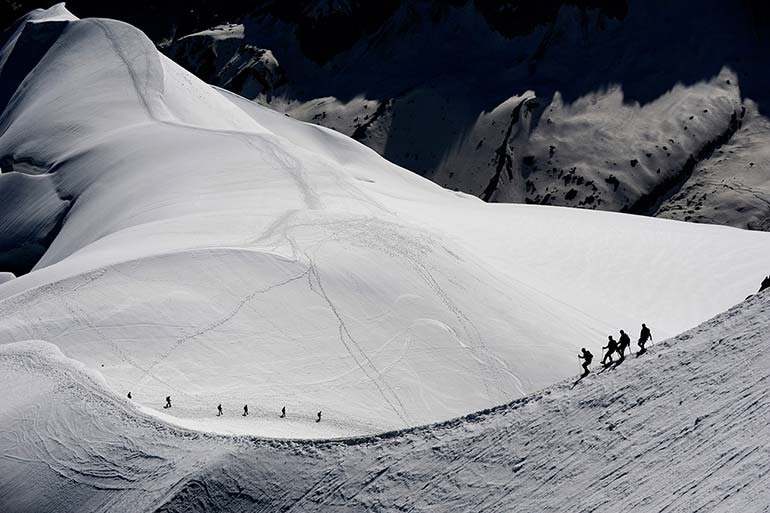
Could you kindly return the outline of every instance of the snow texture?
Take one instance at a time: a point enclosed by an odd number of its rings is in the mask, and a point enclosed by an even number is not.
[[[764,292],[672,340],[657,344],[640,358],[630,358],[615,370],[589,376],[574,388],[564,382],[512,403],[439,424],[354,439],[319,441],[285,441],[211,435],[169,427],[130,401],[108,392],[99,374],[64,355],[54,346],[40,340],[0,345],[0,385],[4,391],[0,405],[0,508],[4,511],[70,512],[89,511],[239,512],[252,511],[485,511],[633,512],[766,511],[770,501],[767,479],[770,469],[768,384],[770,380],[770,294]]]
[[[143,33],[123,23],[99,19],[76,20],[60,6],[22,19],[0,54],[1,74],[18,78],[0,119],[0,153],[17,162],[34,162],[39,175],[15,170],[2,176],[0,205],[13,204],[25,222],[2,218],[0,242],[18,248],[46,232],[44,251],[31,272],[0,285],[0,344],[39,339],[57,345],[64,355],[100,372],[110,390],[124,397],[129,391],[144,411],[181,426],[212,432],[290,438],[323,438],[374,433],[439,421],[522,397],[575,373],[577,350],[584,345],[598,355],[607,336],[622,328],[633,334],[646,321],[659,339],[681,332],[741,301],[765,274],[770,234],[625,215],[519,205],[488,205],[471,196],[451,192],[390,163],[362,145],[331,130],[299,122],[204,83],[158,53]],[[171,410],[161,408],[169,394],[174,399]],[[324,422],[313,423],[318,410],[324,411]],[[281,406],[287,406],[287,419],[277,418]],[[213,416],[220,402],[227,415]],[[251,416],[237,415],[247,403]]]

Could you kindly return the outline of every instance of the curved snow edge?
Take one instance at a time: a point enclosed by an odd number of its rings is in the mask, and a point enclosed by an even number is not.
[[[98,371],[89,368],[84,364],[63,354],[58,346],[42,340],[28,340],[0,345],[0,358],[19,357],[35,360],[46,360],[50,363],[57,364],[72,381],[95,388],[97,392],[129,412],[148,421],[161,423],[165,426],[180,433],[192,433],[205,436],[209,438],[249,443],[267,444],[276,447],[299,445],[309,447],[318,447],[344,445],[349,446],[365,445],[429,431],[435,436],[437,430],[445,430],[456,429],[464,425],[468,426],[485,421],[492,415],[507,415],[529,404],[540,400],[556,391],[571,388],[572,378],[557,383],[527,396],[502,404],[443,421],[370,435],[333,438],[310,439],[304,438],[273,438],[256,435],[229,435],[190,428],[155,414],[154,410],[134,403],[119,396],[110,389],[102,375]],[[678,341],[692,338],[692,334],[708,329],[708,325],[715,319],[724,316],[730,317],[737,310],[752,304],[770,293],[764,293],[751,295],[744,301],[717,315],[698,326],[664,341],[657,342],[654,347],[661,349],[670,347]],[[656,350],[651,348],[647,354],[655,354]],[[632,360],[626,365],[633,365]]]

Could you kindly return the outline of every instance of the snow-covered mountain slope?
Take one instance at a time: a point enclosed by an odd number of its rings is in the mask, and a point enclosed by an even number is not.
[[[331,127],[364,143],[393,162],[417,172],[442,185],[495,202],[532,203],[617,211],[770,231],[770,166],[762,149],[768,145],[768,39],[763,36],[768,17],[764,2],[707,0],[697,6],[686,0],[577,1],[524,3],[512,2],[406,0],[388,3],[382,12],[370,14],[366,2],[305,2],[287,15],[282,8],[264,6],[235,24],[183,36],[166,49],[169,56],[207,80],[303,120]]]
[[[760,294],[673,340],[656,344],[644,357],[629,359],[614,371],[591,375],[573,389],[565,382],[513,403],[440,424],[356,440],[282,442],[241,437],[221,437],[174,429],[141,412],[135,404],[107,392],[101,377],[44,342],[22,342],[0,346],[0,449],[0,508],[4,511],[68,512],[89,511],[227,512],[252,511],[424,511],[693,512],[765,512],[770,504],[770,490],[766,485],[769,467],[770,363],[770,294]]]
[[[331,130],[300,122],[203,83],[160,54],[141,32],[123,23],[98,19],[77,20],[60,6],[35,12],[18,25],[0,53],[7,102],[0,119],[0,155],[14,170],[0,175],[0,206],[11,201],[19,215],[0,218],[0,242],[34,271],[0,284],[0,344],[40,338],[103,375],[110,389],[156,411],[171,394],[174,408],[158,415],[182,425],[215,432],[313,438],[377,432],[446,419],[533,392],[575,372],[577,348],[588,346],[597,356],[607,335],[623,328],[634,334],[643,320],[661,337],[674,335],[742,300],[765,274],[770,234],[623,215],[520,205],[490,205],[464,194],[451,192],[385,160],[368,148]],[[45,251],[38,262],[26,250],[31,243]],[[212,416],[219,402],[228,414],[222,420]],[[232,415],[248,403],[251,417]],[[277,413],[284,404],[292,415],[278,420]],[[311,422],[318,410],[324,411],[324,422]]]

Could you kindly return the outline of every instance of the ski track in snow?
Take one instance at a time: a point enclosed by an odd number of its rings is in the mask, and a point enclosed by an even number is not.
[[[407,426],[410,424],[408,420],[408,414],[397,395],[387,383],[382,373],[380,372],[372,361],[362,349],[350,332],[338,310],[323,288],[323,284],[317,269],[311,260],[310,274],[311,278],[310,284],[312,291],[314,282],[317,290],[332,311],[339,322],[339,338],[348,353],[362,371],[376,386],[380,394],[389,406]],[[398,404],[398,408],[389,397],[392,396]],[[367,367],[371,368],[376,376],[372,376]],[[356,353],[365,361],[362,363]],[[345,342],[346,336],[351,344]],[[357,350],[354,352],[351,346]]]
[[[308,270],[290,278],[285,280],[254,291],[250,294],[240,299],[237,305],[227,314],[216,321],[176,340],[172,347],[157,357],[146,369],[142,369],[146,375],[163,382],[155,376],[151,374],[152,370],[185,343],[198,337],[202,336],[223,326],[237,316],[244,306],[259,295],[267,293],[274,289],[304,278],[308,274]],[[142,385],[142,379],[137,384]]]
[[[0,346],[0,382],[10,390],[35,385],[38,394],[33,402],[21,397],[1,408],[0,469],[7,478],[0,480],[0,508],[12,512],[21,500],[37,511],[49,511],[52,503],[61,511],[78,511],[86,503],[91,511],[163,511],[437,511],[574,511],[617,512],[766,511],[770,492],[764,484],[770,472],[767,418],[770,413],[770,340],[764,329],[770,317],[770,296],[763,293],[675,339],[656,343],[645,356],[628,359],[614,372],[590,376],[573,390],[564,382],[509,404],[443,423],[348,440],[288,441],[208,435],[170,427],[107,391],[96,375],[42,342],[26,342]],[[44,486],[31,497],[19,488],[32,472]]]

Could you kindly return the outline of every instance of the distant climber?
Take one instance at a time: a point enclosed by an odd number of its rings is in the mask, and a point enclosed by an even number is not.
[[[620,336],[618,342],[618,348],[617,350],[620,356],[620,360],[623,360],[625,357],[625,353],[626,349],[630,346],[631,342],[630,337],[622,330],[620,330]]]
[[[582,367],[584,371],[581,378],[586,377],[590,372],[589,368],[588,368],[592,361],[593,357],[592,353],[589,352],[586,348],[582,348],[580,354],[577,355],[579,359],[583,360]]]
[[[770,288],[770,276],[766,276],[761,283],[761,286],[758,292],[758,293],[762,292],[767,289]]]
[[[286,416],[286,409],[284,405],[281,410],[281,413],[280,418],[285,418]]]
[[[223,414],[222,406],[220,403],[217,407],[218,412],[217,416],[222,416]]]
[[[246,403],[243,408],[243,415],[244,417],[249,415],[248,410],[248,406]]]
[[[318,410],[316,423],[319,423],[321,420],[322,413],[323,412],[319,411]]]
[[[166,406],[165,404],[164,408],[170,408],[172,407],[171,402],[171,396],[167,396],[166,399]]]
[[[642,323],[638,345],[640,348],[639,354],[643,354],[646,350],[645,345],[648,340],[652,342],[652,336],[650,331],[646,324]]]
[[[132,395],[130,391],[129,391],[127,395],[128,400],[129,399],[132,399]]]
[[[611,335],[608,338],[608,345],[603,347],[602,349],[608,349],[604,356],[602,360],[602,365],[608,365],[607,360],[608,358],[611,365],[613,362],[612,354],[616,352],[618,345]]]

